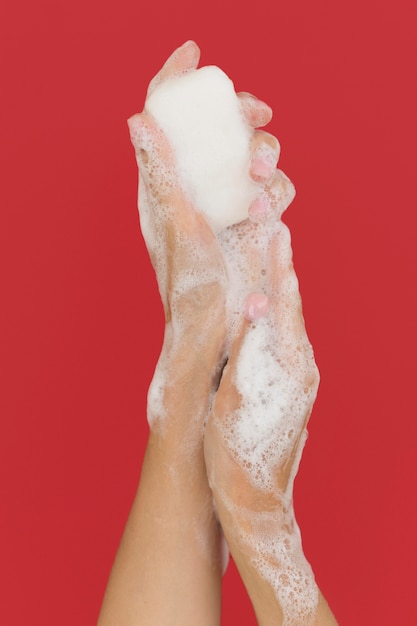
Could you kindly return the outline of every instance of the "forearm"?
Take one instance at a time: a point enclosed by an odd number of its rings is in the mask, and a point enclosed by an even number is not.
[[[141,473],[140,484],[129,517],[108,585],[98,626],[165,626],[187,625],[217,626],[220,622],[221,567],[219,526],[214,514],[211,490],[208,485],[202,446],[203,424],[209,408],[211,393],[210,379],[199,370],[204,366],[198,353],[188,349],[188,359],[173,358],[175,369],[170,368],[171,359],[165,360],[163,351],[159,365],[159,381],[155,378],[153,385],[154,391],[152,425]]]
[[[336,626],[336,621],[316,584],[312,570],[303,553],[300,533],[295,519],[292,502],[292,484],[286,494],[278,487],[270,492],[263,492],[253,486],[248,471],[235,459],[224,444],[214,422],[210,421],[207,428],[205,445],[208,471],[210,482],[223,530],[233,557],[252,602],[259,626]]]
[[[220,583],[221,579],[218,525],[214,517],[211,497],[201,460],[200,467],[173,467],[170,442],[151,433],[143,465],[140,485],[126,527],[113,569],[100,616],[99,626],[173,626],[178,624],[193,626],[198,623],[204,626],[218,626],[220,618]]]
[[[294,539],[288,542],[288,529],[278,522],[266,539],[264,534],[265,518],[261,514],[259,528],[252,527],[249,542],[247,520],[232,516],[219,495],[215,492],[215,501],[229,548],[252,603],[257,619],[258,626],[337,626],[337,622],[320,590],[317,586],[301,547],[301,543],[292,551],[285,552],[284,546],[294,544]],[[276,520],[280,520],[281,512],[276,510]],[[276,554],[284,551],[284,558]]]

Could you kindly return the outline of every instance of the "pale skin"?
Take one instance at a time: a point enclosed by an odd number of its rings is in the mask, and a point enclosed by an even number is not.
[[[146,230],[148,251],[157,276],[166,319],[164,343],[148,402],[150,433],[139,485],[105,593],[97,626],[216,626],[220,625],[222,575],[226,561],[223,533],[248,592],[260,626],[285,625],[286,611],[275,585],[256,567],[256,527],[249,529],[255,543],[245,541],[249,521],[242,511],[276,511],[278,521],[285,493],[291,501],[293,475],[296,470],[305,427],[312,408],[318,384],[318,375],[302,319],[301,304],[292,263],[288,232],[279,217],[294,196],[291,183],[276,168],[279,152],[278,142],[271,134],[254,130],[250,174],[259,186],[259,197],[249,209],[250,218],[240,225],[230,227],[227,238],[216,237],[204,218],[186,196],[177,177],[175,159],[166,138],[146,111],[128,120],[147,199]],[[246,335],[266,321],[275,345],[270,358],[284,360],[286,374],[298,380],[301,369],[305,402],[293,417],[296,431],[281,460],[270,469],[271,489],[260,489],[228,436],[231,423],[239,419],[239,408],[248,399],[237,392],[235,376]],[[188,42],[174,52],[150,84],[151,90],[156,83],[197,68],[200,52],[194,42]],[[242,241],[237,270],[244,277],[248,297],[241,303],[241,316],[229,313],[230,277],[227,271],[230,242]],[[238,94],[244,115],[254,129],[258,129],[271,121],[271,108],[249,94]],[[319,591],[313,619],[293,623],[326,626],[338,624]],[[155,174],[161,162],[173,175],[162,185]],[[275,158],[266,162],[259,158],[258,147],[267,144]],[[274,522],[270,531],[279,541],[284,529]],[[281,564],[268,557],[268,561],[279,575]],[[206,275],[201,281],[197,269],[203,263]],[[186,289],[182,281],[184,274],[193,278]],[[258,243],[262,237],[269,239],[266,248]],[[284,334],[290,341],[279,342]]]

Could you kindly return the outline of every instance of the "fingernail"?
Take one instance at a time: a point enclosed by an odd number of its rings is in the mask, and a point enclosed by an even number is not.
[[[253,158],[250,171],[251,176],[256,180],[262,182],[271,178],[276,168],[279,154],[273,147],[266,143],[264,143],[256,149]]]
[[[272,176],[274,168],[272,165],[265,160],[261,158],[257,158],[252,162],[251,171],[251,175],[254,179],[267,180]]]
[[[254,321],[266,316],[268,312],[269,306],[269,298],[265,294],[257,293],[252,293],[247,296],[244,306],[245,316],[248,320]]]
[[[270,203],[267,197],[262,197],[254,200],[254,201],[250,206],[248,211],[248,215],[251,220],[255,222],[262,221],[266,216],[270,207]]]

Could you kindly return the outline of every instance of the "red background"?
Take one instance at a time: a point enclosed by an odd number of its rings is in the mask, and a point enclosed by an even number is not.
[[[163,321],[154,278],[140,233],[136,205],[137,172],[125,119],[142,108],[147,83],[171,51],[190,37],[202,48],[202,64],[219,64],[234,80],[236,89],[251,91],[272,105],[276,115],[269,127],[282,143],[281,167],[295,183],[298,194],[285,219],[291,228],[308,329],[323,377],[319,397],[310,424],[310,437],[296,484],[296,507],[306,550],[320,585],[343,626],[411,626],[417,623],[415,595],[416,529],[416,245],[416,0],[270,1],[242,5],[222,0],[163,2],[123,0],[23,0],[0,7],[0,137],[1,371],[0,381],[1,545],[0,624],[7,626],[86,626],[95,623],[106,581],[137,484],[147,433],[145,414],[146,392],[160,348]],[[224,625],[254,626],[255,618],[233,566],[225,578]]]

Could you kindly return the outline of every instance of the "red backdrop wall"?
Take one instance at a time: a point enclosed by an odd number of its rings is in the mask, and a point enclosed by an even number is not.
[[[416,6],[415,0],[351,0],[347,2],[295,0],[242,4],[225,0],[195,1],[21,0],[0,5],[1,114],[0,119],[0,248],[1,260],[0,529],[1,579],[0,623],[9,626],[87,626],[95,623],[106,581],[137,484],[147,435],[145,414],[146,392],[160,348],[163,323],[154,277],[140,233],[136,205],[136,165],[125,119],[142,108],[147,83],[171,50],[193,37],[202,48],[202,64],[219,64],[234,80],[236,89],[253,92],[273,106],[275,114],[269,129],[283,145],[280,165],[296,184],[297,196],[285,219],[291,228],[307,323],[322,375],[321,390],[310,424],[310,436],[296,484],[296,508],[306,551],[321,586],[342,626],[410,626],[417,623],[415,596],[416,526],[416,254]],[[225,576],[224,625],[254,626],[256,621],[233,565]]]

